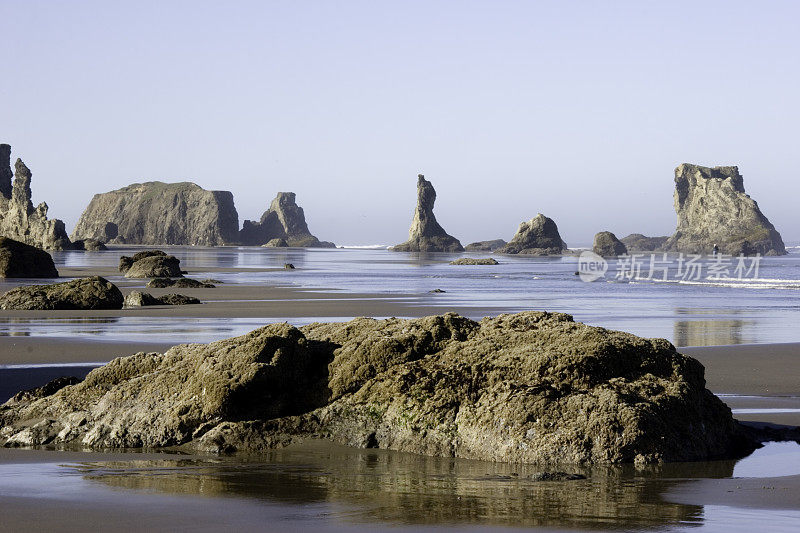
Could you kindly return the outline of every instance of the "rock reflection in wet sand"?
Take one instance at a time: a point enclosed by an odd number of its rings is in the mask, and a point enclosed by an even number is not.
[[[258,458],[198,458],[92,463],[75,466],[85,479],[121,488],[223,498],[240,497],[274,503],[302,504],[326,503],[335,508],[334,517],[361,523],[378,521],[390,524],[460,524],[529,527],[534,526],[594,528],[655,528],[680,524],[700,524],[703,507],[664,502],[662,495],[682,478],[727,477],[732,474],[734,462],[698,463],[657,467],[644,471],[629,468],[561,469],[569,472],[585,474],[589,479],[566,481],[532,481],[531,476],[542,471],[531,465],[513,465],[428,457],[382,450],[359,450],[318,443],[273,452]]]

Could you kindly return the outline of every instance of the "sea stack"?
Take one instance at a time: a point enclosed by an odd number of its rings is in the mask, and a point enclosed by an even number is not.
[[[674,204],[677,215],[677,231],[664,245],[664,251],[691,253],[712,253],[716,244],[720,253],[732,255],[785,255],[786,251],[782,238],[759,208],[756,202],[745,193],[742,177],[737,166],[707,167],[684,163],[675,168],[675,183]]]
[[[246,220],[243,225],[239,235],[240,241],[243,245],[258,246],[265,245],[276,239],[283,239],[289,247],[304,247],[331,248],[336,247],[334,243],[320,240],[310,233],[303,210],[296,202],[296,196],[294,192],[279,192],[270,204],[268,210],[264,212],[258,222]]]
[[[0,144],[0,235],[43,249],[60,250],[69,249],[71,244],[63,222],[57,219],[49,220],[47,216],[48,206],[43,202],[34,208],[31,200],[32,196],[31,185],[32,173],[20,158],[16,160],[14,178],[12,186],[12,173],[10,163],[11,146],[7,144]]]
[[[394,251],[417,252],[460,252],[464,250],[459,240],[447,233],[436,220],[433,210],[436,197],[436,192],[430,181],[426,180],[421,173],[418,177],[417,190],[417,204],[409,233],[409,240],[390,249]]]
[[[562,240],[556,224],[551,218],[540,213],[530,221],[522,222],[512,240],[505,246],[496,251],[500,253],[536,255],[560,255],[567,247],[566,243]]]
[[[593,241],[593,251],[594,253],[603,257],[614,257],[628,254],[626,245],[622,242],[611,232],[607,231],[603,231],[596,234]]]
[[[120,244],[176,245],[218,246],[238,243],[238,214],[235,207],[232,193],[228,191],[208,191],[191,182],[169,183],[155,182],[136,183],[120,189],[95,195],[81,216],[72,235],[73,240],[95,239],[99,241]]]

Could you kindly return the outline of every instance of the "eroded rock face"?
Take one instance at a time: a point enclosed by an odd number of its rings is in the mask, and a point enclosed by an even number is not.
[[[243,245],[259,246],[271,243],[277,239],[282,239],[287,246],[298,247],[316,247],[333,248],[335,244],[325,241],[321,241],[310,233],[305,218],[303,209],[297,205],[295,192],[279,192],[275,199],[273,199],[268,210],[263,213],[259,221],[245,221],[240,232],[240,240]]]
[[[593,241],[593,252],[603,257],[614,257],[627,254],[628,253],[626,245],[619,240],[617,238],[612,232],[604,231],[596,234]]]
[[[0,278],[58,278],[59,274],[49,253],[36,247],[5,237],[0,237]]]
[[[498,253],[540,255],[560,255],[567,247],[566,243],[562,240],[555,222],[551,219],[540,213],[530,221],[522,222],[517,232],[507,245],[497,250]]]
[[[629,252],[648,251],[661,251],[663,246],[669,238],[668,236],[652,237],[648,237],[642,234],[631,234],[621,239],[621,241],[626,247]]]
[[[97,276],[86,278],[81,278],[65,282],[43,285],[33,285],[19,287],[0,295],[0,309],[11,310],[84,310],[107,309],[121,309],[123,305],[123,296],[116,286],[104,278]]]
[[[235,207],[232,193],[228,191],[208,191],[191,182],[167,183],[157,182],[136,183],[117,190],[95,195],[81,216],[72,235],[73,239],[92,239],[115,244],[155,244],[217,246],[238,243],[238,214]]]
[[[785,246],[780,235],[769,221],[761,212],[756,202],[745,193],[743,179],[736,166],[715,167],[711,168],[685,163],[675,168],[675,185],[674,203],[678,220],[676,232],[663,246],[666,251],[690,253],[712,253],[714,246],[718,245],[720,253],[732,255],[782,255],[786,253]]]
[[[500,239],[495,239],[497,240],[482,241],[471,243],[465,247],[465,251],[472,252],[476,251],[483,252],[492,252],[501,248],[507,244],[506,240]]]
[[[416,252],[462,252],[463,248],[459,240],[449,235],[437,222],[433,210],[436,197],[436,193],[431,183],[421,173],[418,177],[417,190],[417,204],[409,233],[409,240],[390,248],[395,251]]]
[[[70,249],[71,245],[62,220],[47,218],[48,205],[42,201],[35,209],[31,201],[31,172],[21,159],[16,160],[13,186],[11,182],[12,173],[10,163],[11,146],[7,144],[0,144],[0,235],[43,249],[56,250]]]
[[[411,320],[358,318],[347,323],[317,323],[297,329],[285,323],[266,326],[243,336],[206,345],[180,345],[162,354],[144,353],[116,359],[90,373],[82,383],[66,387],[48,397],[0,407],[0,442],[6,446],[71,443],[94,447],[186,446],[212,452],[262,451],[305,438],[325,438],[353,446],[386,448],[438,456],[527,463],[605,463],[679,461],[738,456],[754,448],[723,403],[706,389],[701,363],[678,353],[667,340],[647,339],[577,323],[565,314],[528,312],[475,321],[453,314]]]

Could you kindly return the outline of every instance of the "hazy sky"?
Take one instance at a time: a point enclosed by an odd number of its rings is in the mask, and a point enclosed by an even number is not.
[[[64,219],[70,232],[92,195],[142,180],[193,181],[206,188],[232,190],[241,219],[259,217],[277,191],[295,191],[314,235],[342,244],[397,243],[406,239],[416,195],[416,174],[425,173],[437,190],[436,214],[443,227],[463,242],[512,236],[520,222],[541,212],[555,219],[568,244],[589,243],[595,232],[667,234],[674,230],[673,169],[682,162],[739,166],[747,189],[787,241],[800,239],[798,126],[800,122],[800,2],[615,2],[455,1],[107,2],[0,0],[3,79],[0,89],[0,139],[32,168],[34,202],[47,201],[51,216]]]

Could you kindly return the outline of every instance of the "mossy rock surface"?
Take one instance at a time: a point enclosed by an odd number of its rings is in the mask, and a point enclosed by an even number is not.
[[[728,407],[705,388],[702,364],[677,352],[669,342],[584,325],[563,314],[525,312],[474,321],[452,313],[412,320],[359,318],[346,323],[317,323],[298,328],[285,324],[268,325],[243,336],[213,343],[176,346],[163,354],[143,353],[117,359],[91,372],[83,382],[60,389],[50,396],[0,408],[0,443],[10,446],[46,444],[87,446],[99,448],[185,446],[197,451],[257,453],[301,439],[324,438],[355,446],[386,448],[430,455],[512,462],[594,464],[699,460],[742,456],[755,446],[735,422]]]
[[[104,278],[97,276],[86,278],[81,278],[65,282],[42,285],[32,285],[15,288],[0,296],[0,309],[13,310],[86,310],[121,309],[123,305],[123,295],[115,285]]]

